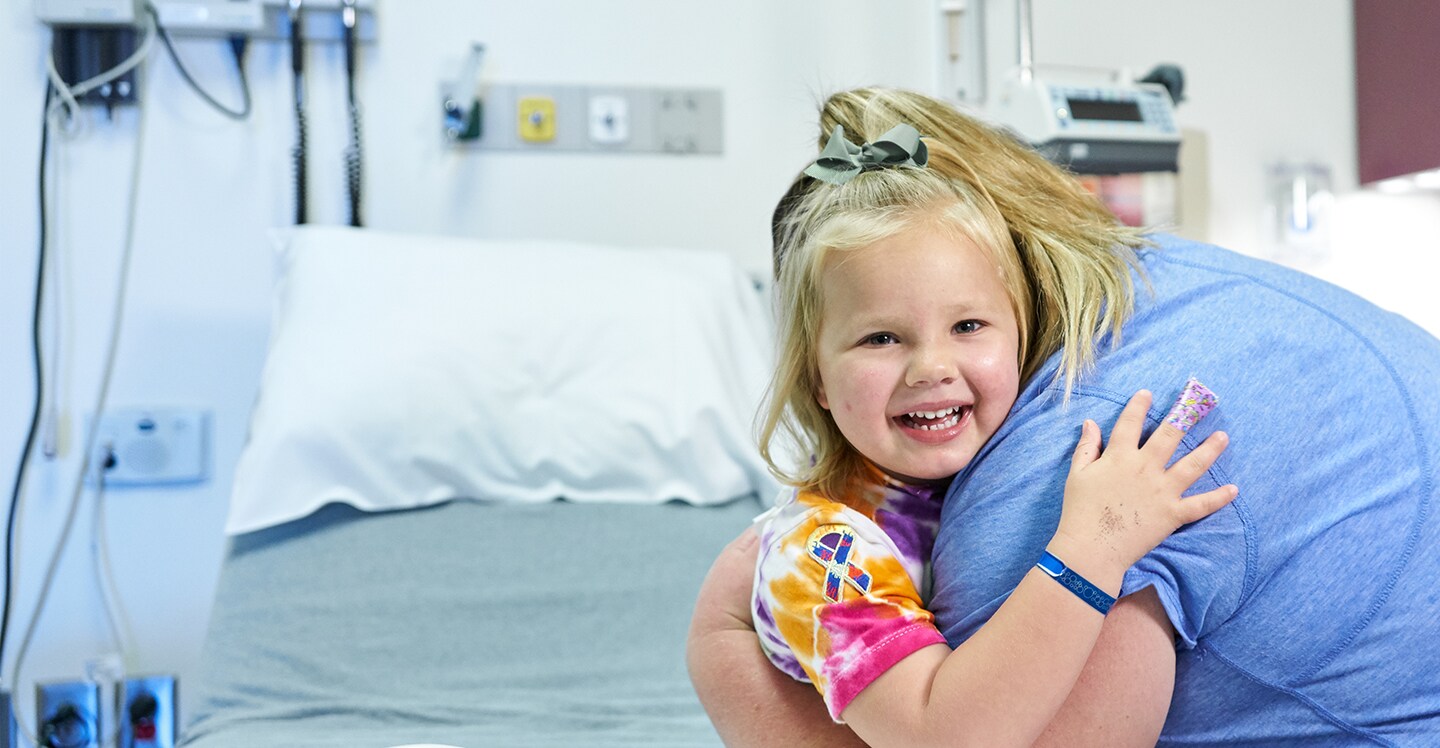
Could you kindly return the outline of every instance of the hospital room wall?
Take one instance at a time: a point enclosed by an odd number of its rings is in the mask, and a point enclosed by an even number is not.
[[[766,268],[768,210],[813,143],[812,112],[821,92],[868,82],[920,87],[929,85],[928,14],[923,2],[883,9],[867,1],[709,3],[637,0],[606,3],[407,0],[380,4],[378,43],[363,50],[361,94],[365,106],[367,223],[381,229],[495,238],[561,238],[627,245],[697,247],[729,252],[760,273]],[[138,111],[90,112],[79,136],[53,139],[57,180],[51,248],[59,250],[64,319],[57,398],[66,435],[59,461],[34,460],[24,509],[11,662],[69,504],[85,416],[93,408],[123,240],[129,173],[138,131],[144,143],[128,300],[109,403],[113,406],[191,406],[212,411],[214,448],[210,480],[200,485],[108,491],[105,501],[114,572],[133,642],[128,665],[134,671],[179,673],[188,700],[224,546],[221,534],[234,464],[242,446],[266,344],[273,264],[267,230],[290,221],[291,80],[284,45],[257,41],[247,62],[256,108],[245,124],[222,119],[196,99],[158,48],[152,61],[142,128]],[[439,91],[475,40],[488,45],[487,81],[723,88],[727,152],[723,157],[494,154],[448,148],[442,138]],[[29,1],[0,8],[0,142],[4,142],[0,252],[0,382],[0,479],[8,490],[30,412],[29,319],[37,234],[35,178],[47,29],[34,20]],[[31,681],[78,678],[95,655],[113,650],[91,565],[91,495],[87,493],[17,688],[18,709],[30,714]],[[341,160],[345,134],[342,60],[337,47],[315,45],[309,57],[312,217],[323,224],[345,221]],[[178,47],[196,76],[226,102],[238,101],[224,44],[217,40],[181,40]],[[873,28],[899,29],[896,38],[877,41]]]
[[[480,0],[381,0],[378,44],[364,51],[360,91],[365,108],[367,217],[373,228],[494,238],[560,238],[639,246],[674,246],[727,251],[756,274],[768,269],[768,211],[814,143],[813,110],[820,94],[846,86],[876,83],[928,89],[935,83],[934,30],[930,1],[747,0],[725,3],[625,0],[604,3]],[[114,569],[133,639],[132,669],[193,676],[223,548],[220,527],[264,352],[273,264],[266,231],[290,220],[290,76],[283,44],[256,42],[247,65],[256,101],[252,119],[240,125],[216,116],[185,89],[169,59],[155,55],[142,130],[136,110],[120,110],[112,124],[95,112],[79,137],[59,139],[53,246],[60,251],[63,373],[56,385],[67,436],[60,461],[35,461],[24,512],[17,625],[25,623],[70,497],[83,418],[93,406],[121,250],[130,164],[138,130],[144,135],[131,284],[110,404],[203,407],[213,414],[213,456],[210,480],[194,487],[113,491],[105,498]],[[1038,59],[1145,69],[1159,61],[1179,61],[1190,75],[1190,99],[1179,112],[1187,129],[1204,133],[1200,236],[1262,255],[1259,207],[1264,163],[1276,158],[1321,159],[1333,167],[1338,188],[1354,187],[1354,143],[1348,1],[1310,2],[1302,20],[1241,0],[1201,4],[1123,0],[1073,4],[1041,0],[1035,4]],[[488,45],[488,81],[721,88],[725,96],[725,155],[718,156],[481,153],[447,148],[440,133],[439,90],[473,40]],[[29,413],[28,323],[36,237],[35,169],[47,32],[23,1],[0,9],[0,143],[0,369],[0,480],[8,491]],[[31,679],[74,678],[90,657],[111,649],[91,567],[88,504],[84,505],[22,677],[22,698]],[[321,223],[343,223],[343,75],[338,48],[317,46],[310,55],[312,215]],[[179,46],[196,76],[227,101],[234,101],[233,74],[219,41],[182,40]],[[1355,215],[1383,214],[1390,233],[1435,221],[1430,200],[1383,200],[1359,198]],[[1337,238],[1368,249],[1370,228],[1357,217]],[[1383,302],[1393,287],[1377,277],[1374,293]],[[1002,26],[993,37],[1009,40],[1014,26]]]
[[[1188,2],[1181,0],[1109,0],[1093,3],[1033,0],[1034,55],[1037,62],[1129,69],[1138,77],[1162,61],[1181,64],[1186,76],[1186,99],[1176,110],[1185,135],[1181,158],[1180,234],[1294,266],[1354,291],[1440,335],[1440,304],[1435,304],[1431,281],[1440,271],[1440,191],[1398,196],[1357,187],[1353,28],[1351,0],[1298,3]],[[1316,164],[1330,170],[1336,199],[1327,214],[1329,239],[1311,247],[1288,246],[1278,235],[1269,168],[1281,164]],[[1018,55],[1002,34],[1015,28],[1013,11],[989,18],[990,39],[1003,41],[990,49],[991,70],[1013,68]]]

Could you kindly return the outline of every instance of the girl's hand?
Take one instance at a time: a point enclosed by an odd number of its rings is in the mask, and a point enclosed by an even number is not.
[[[1167,468],[1185,432],[1167,422],[1160,425],[1142,445],[1142,431],[1152,394],[1142,389],[1130,400],[1117,421],[1102,455],[1099,425],[1086,419],[1067,479],[1060,525],[1050,544],[1051,551],[1097,585],[1117,587],[1125,570],[1183,525],[1205,517],[1228,504],[1238,495],[1237,486],[1227,485],[1182,499],[1181,495],[1210,468],[1229,443],[1225,432],[1213,432],[1202,444]]]

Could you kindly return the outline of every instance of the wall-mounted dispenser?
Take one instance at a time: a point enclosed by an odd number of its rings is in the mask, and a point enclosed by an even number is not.
[[[442,108],[445,134],[452,141],[462,142],[478,140],[482,135],[483,109],[482,99],[479,92],[479,75],[485,51],[484,44],[473,43],[457,79],[444,87]]]

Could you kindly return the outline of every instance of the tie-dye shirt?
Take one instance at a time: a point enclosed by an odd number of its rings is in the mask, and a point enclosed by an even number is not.
[[[930,595],[929,561],[938,525],[943,487],[918,487],[901,484],[870,465],[870,481],[857,487],[843,503],[817,494],[788,489],[773,508],[760,517],[760,550],[756,569],[752,613],[762,646],[772,663],[798,680],[815,684],[836,722],[854,697],[890,667],[922,647],[945,642],[924,605]]]

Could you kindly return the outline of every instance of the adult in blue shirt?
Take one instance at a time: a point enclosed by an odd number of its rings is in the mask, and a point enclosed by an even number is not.
[[[1403,319],[1309,276],[1223,250],[1160,235],[1143,240],[1114,224],[1074,181],[1024,148],[934,99],[904,92],[871,89],[839,93],[825,104],[821,131],[840,124],[860,143],[898,122],[913,124],[931,139],[931,167],[988,192],[1011,227],[1023,267],[1031,336],[1020,365],[1024,384],[1004,424],[953,481],[933,555],[932,611],[953,646],[977,631],[1038,558],[1057,523],[1070,448],[1083,418],[1112,424],[1132,391],[1198,378],[1220,394],[1221,406],[1188,435],[1191,448],[1214,429],[1229,432],[1232,444],[1195,491],[1235,482],[1241,495],[1230,507],[1183,529],[1132,568],[1084,673],[1040,742],[1051,745],[1440,745],[1440,649],[1431,641],[1440,627],[1440,474],[1440,341]],[[800,735],[834,746],[854,738],[827,720],[814,692],[777,678],[745,634],[743,615],[753,554],[745,535],[721,557],[703,589],[692,630],[691,665],[702,700],[727,741],[792,745]],[[706,661],[729,662],[722,679]],[[1166,404],[1174,393],[1159,388],[1153,401]]]

